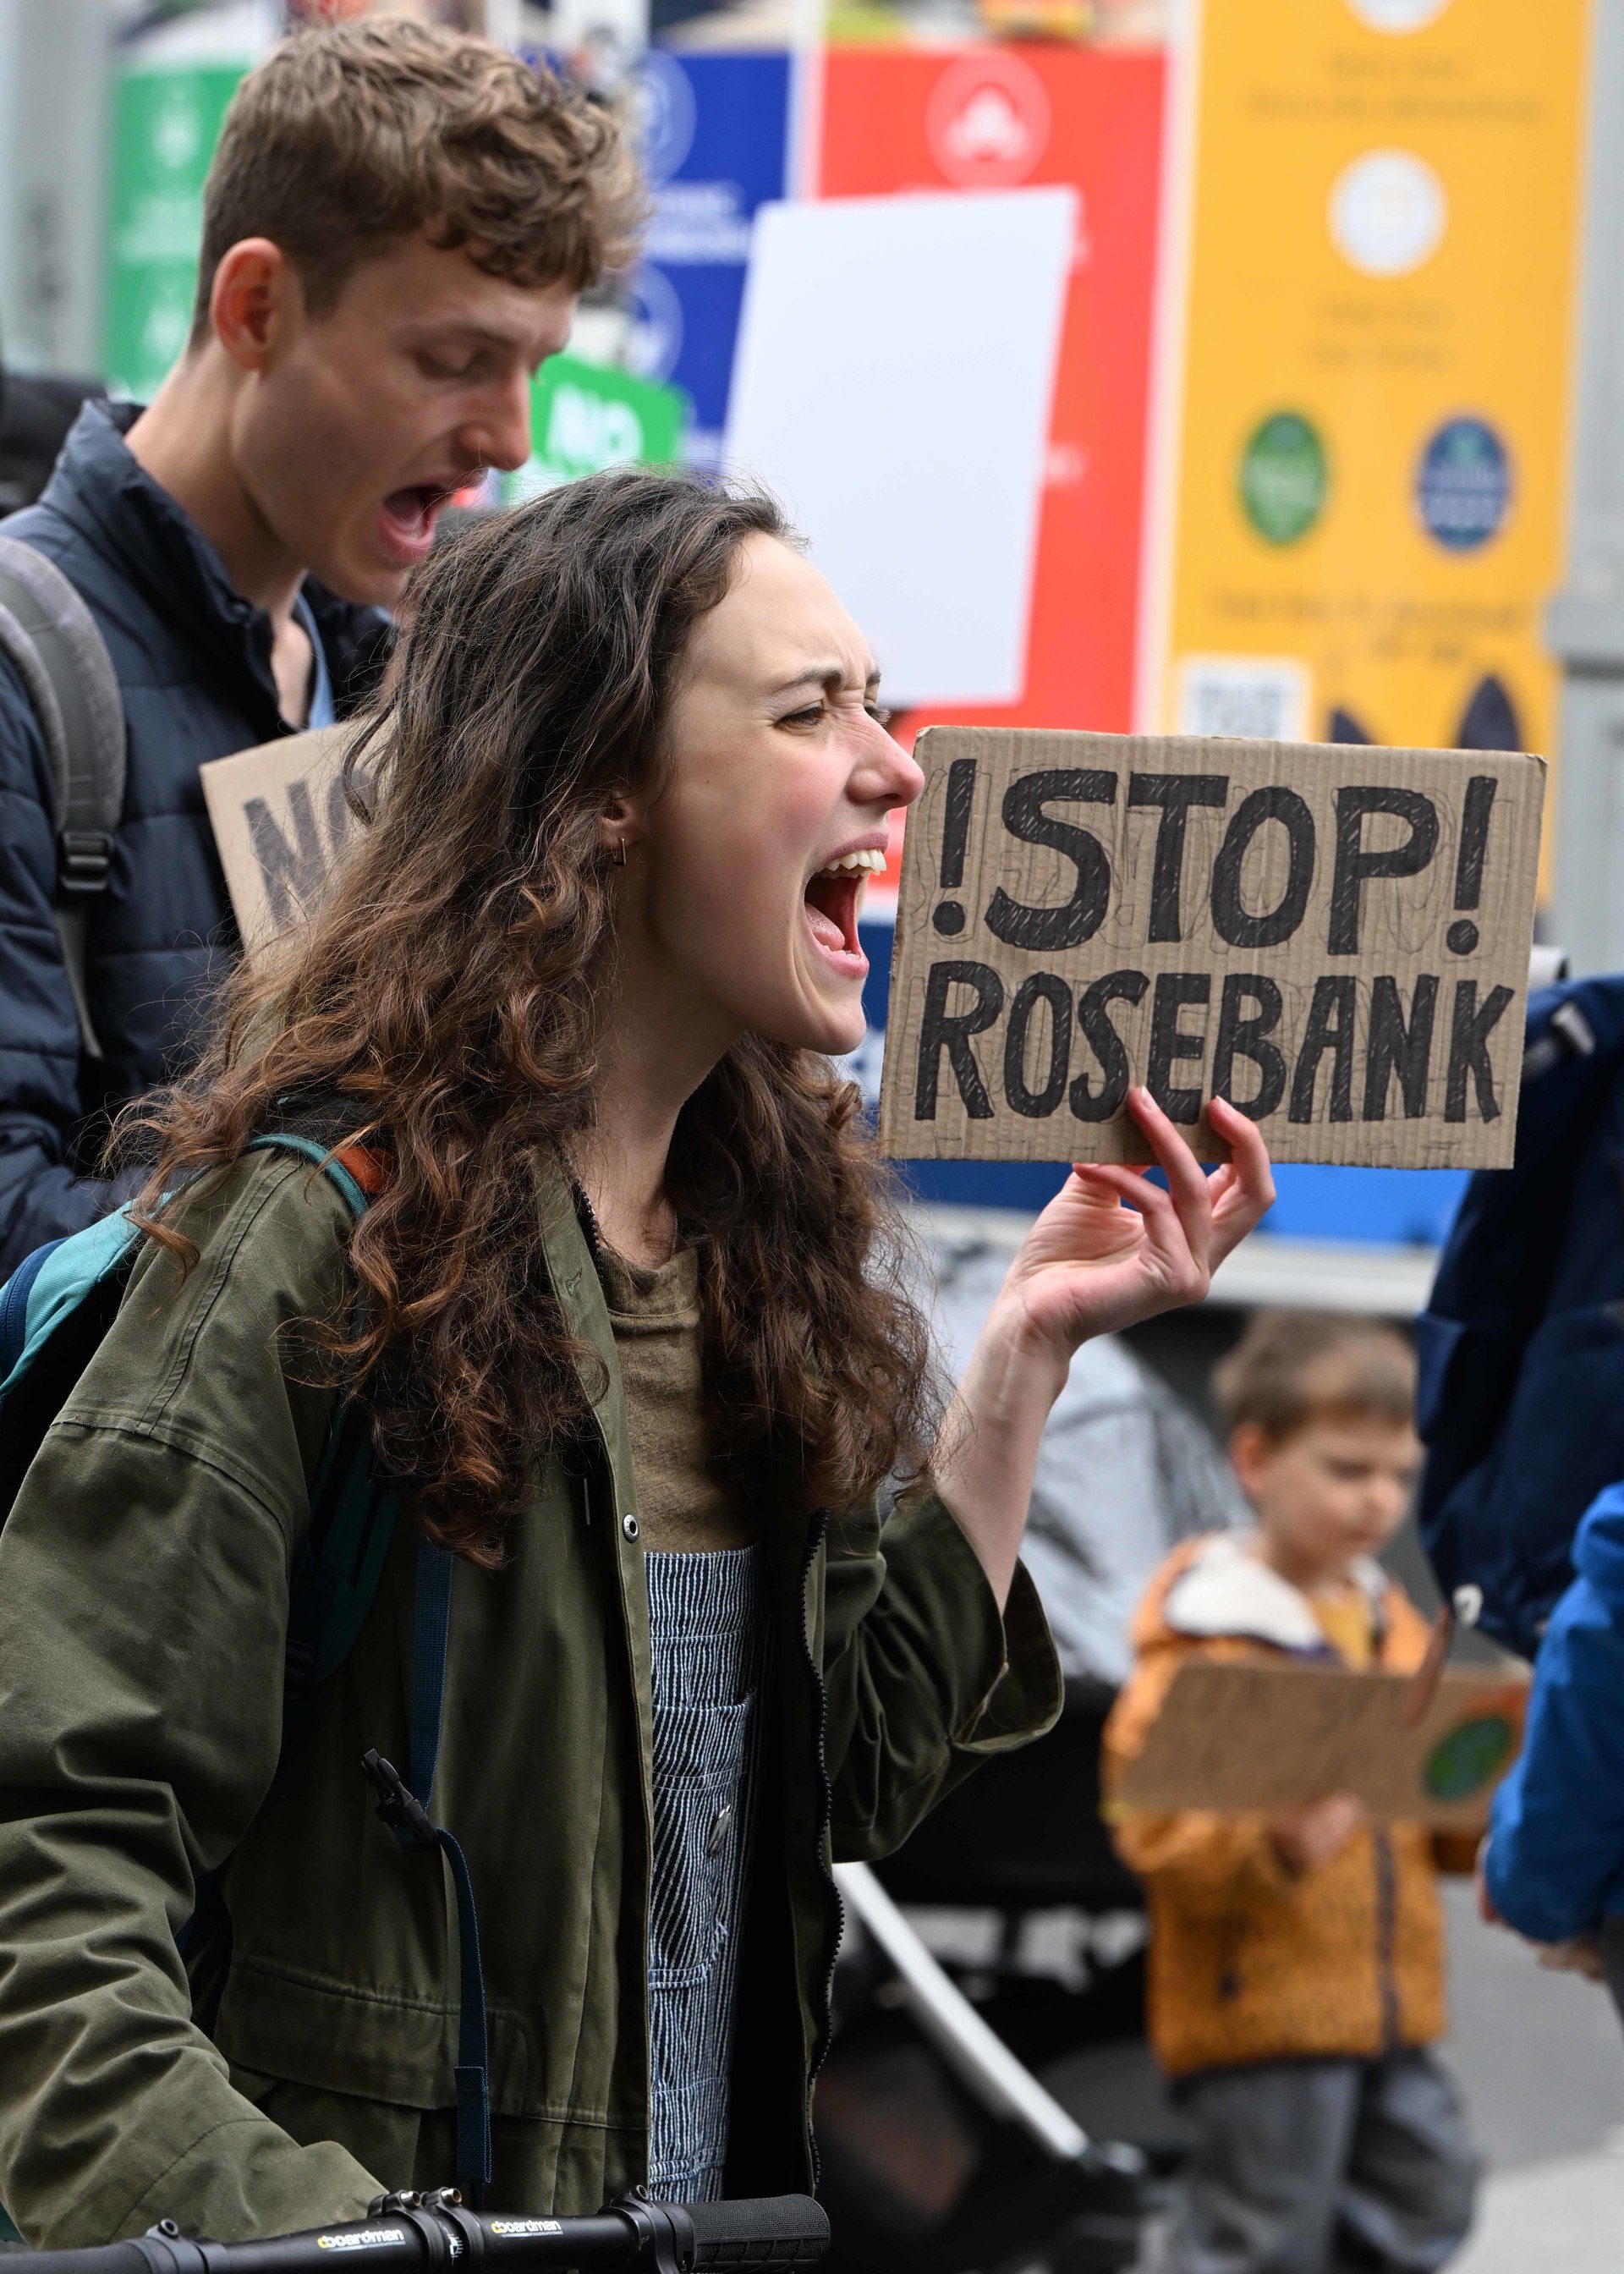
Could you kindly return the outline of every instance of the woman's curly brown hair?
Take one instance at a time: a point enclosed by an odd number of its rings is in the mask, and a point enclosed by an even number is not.
[[[351,809],[365,825],[297,946],[241,968],[228,989],[214,1040],[193,1077],[124,1118],[117,1141],[156,1135],[159,1156],[139,1206],[144,1227],[185,1261],[193,1251],[161,1195],[230,1168],[256,1134],[302,1116],[332,1144],[386,1148],[392,1172],[350,1239],[365,1323],[321,1323],[328,1357],[367,1399],[381,1464],[411,1487],[430,1534],[478,1563],[496,1563],[539,1457],[570,1451],[588,1423],[591,1382],[545,1279],[536,1171],[589,1122],[614,922],[598,825],[611,800],[666,767],[665,722],[692,627],[727,593],[747,538],[792,536],[764,496],[710,491],[680,476],[625,471],[579,481],[450,541],[423,572],[391,697],[358,734],[346,758]],[[709,1400],[718,1454],[747,1480],[773,1463],[813,1506],[854,1506],[893,1469],[919,1465],[934,1408],[928,1331],[906,1290],[898,1224],[853,1087],[816,1056],[748,1037],[728,1053],[682,1111],[666,1183],[682,1236],[700,1252]]]

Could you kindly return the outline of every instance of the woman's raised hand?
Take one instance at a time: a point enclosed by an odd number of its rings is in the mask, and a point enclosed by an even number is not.
[[[1212,1127],[1231,1148],[1231,1161],[1208,1178],[1180,1133],[1145,1088],[1131,1090],[1126,1104],[1168,1179],[1167,1191],[1150,1182],[1146,1169],[1104,1163],[1077,1163],[1064,1188],[1039,1216],[1011,1265],[998,1303],[1019,1314],[1022,1337],[1067,1359],[1081,1342],[1203,1298],[1216,1268],[1255,1226],[1275,1198],[1267,1146],[1253,1123],[1226,1101],[1214,1098],[1208,1109]]]

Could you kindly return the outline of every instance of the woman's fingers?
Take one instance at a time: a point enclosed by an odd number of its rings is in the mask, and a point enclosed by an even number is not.
[[[1224,1099],[1214,1098],[1207,1108],[1212,1127],[1230,1146],[1231,1162],[1214,1178],[1212,1263],[1214,1269],[1257,1224],[1274,1201],[1275,1190],[1267,1144],[1255,1123]]]
[[[1091,1193],[1103,1196],[1108,1193],[1137,1210],[1149,1200],[1166,1203],[1169,1195],[1144,1181],[1144,1171],[1132,1164],[1094,1163],[1074,1163],[1073,1173]]]
[[[1206,1173],[1179,1131],[1146,1088],[1130,1090],[1127,1102],[1130,1113],[1151,1147],[1157,1163],[1167,1176],[1169,1189],[1189,1247],[1205,1273],[1210,1267],[1213,1232],[1211,1197]]]
[[[1193,1252],[1183,1216],[1171,1193],[1147,1181],[1141,1172],[1125,1164],[1078,1163],[1074,1171],[1092,1193],[1109,1193],[1139,1216],[1144,1245],[1155,1260],[1158,1272],[1175,1300],[1196,1300],[1205,1293],[1209,1276],[1203,1255]]]
[[[1267,1148],[1253,1123],[1222,1099],[1213,1102],[1213,1128],[1231,1148],[1231,1161],[1209,1178],[1180,1132],[1145,1089],[1129,1093],[1128,1109],[1166,1179],[1165,1190],[1140,1166],[1110,1163],[1074,1163],[1077,1194],[1086,1204],[1130,1217],[1109,1238],[1109,1253],[1086,1254],[1096,1236],[1074,1217],[1068,1231],[1057,1216],[1056,1225],[1059,1250],[1049,1260],[1064,1264],[1125,1261],[1137,1252],[1139,1266],[1160,1289],[1160,1302],[1199,1300],[1207,1291],[1213,1271],[1254,1225],[1274,1197]]]

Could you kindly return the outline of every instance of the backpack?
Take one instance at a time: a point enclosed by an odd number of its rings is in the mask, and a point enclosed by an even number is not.
[[[115,830],[122,814],[125,787],[126,740],[122,693],[106,644],[86,604],[60,568],[23,540],[0,535],[0,649],[23,681],[40,727],[50,769],[58,854],[55,911],[84,1052],[94,1060],[103,1055],[90,1014],[86,976],[86,902],[108,888]]]
[[[144,1236],[125,1209],[31,1253],[0,1289],[0,1529],[43,1439],[117,1314]],[[461,1974],[459,2049],[455,2072],[457,2180],[475,2195],[489,2179],[491,2158],[486,2014],[471,1879],[460,1844],[428,1812],[439,1747],[454,1563],[451,1552],[419,1536],[416,1543],[416,1594],[411,1666],[410,1776],[372,1750],[360,1765],[379,1798],[377,1812],[405,1847],[444,1855],[456,1896]],[[296,1559],[291,1583],[283,1696],[283,1743],[312,1692],[342,1666],[357,1638],[375,1598],[401,1507],[400,1493],[377,1476],[364,1411],[342,1395],[311,1488],[311,1525]],[[302,1154],[337,1187],[358,1223],[377,1181],[371,1156],[354,1149],[334,1154],[314,1137],[279,1131],[251,1140],[251,1148]],[[206,1879],[190,1926],[201,1921],[214,1890]]]
[[[1478,1171],[1470,1180],[1441,1259],[1428,1307],[1417,1321],[1418,1426],[1428,1451],[1417,1511],[1422,1537],[1442,1590],[1461,1619],[1531,1660],[1553,1607],[1573,1577],[1570,1549],[1579,1524],[1599,1491],[1624,1479],[1624,977],[1602,977],[1545,990],[1530,998],[1514,1164],[1508,1171]]]

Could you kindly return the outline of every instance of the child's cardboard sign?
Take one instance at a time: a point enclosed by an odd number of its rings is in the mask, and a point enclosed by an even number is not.
[[[1122,1804],[1154,1811],[1200,1810],[1224,1814],[1285,1811],[1336,1793],[1351,1793],[1377,1819],[1423,1821],[1440,1828],[1469,1830],[1483,1823],[1492,1793],[1513,1762],[1521,1742],[1527,1685],[1525,1680],[1462,1669],[1447,1671],[1418,1718],[1414,1718],[1414,1676],[1326,1667],[1191,1659],[1179,1666],[1139,1753],[1125,1767],[1113,1797]]]
[[[1275,1159],[1433,1167],[1503,1166],[1512,1159],[1545,778],[1543,760],[1522,755],[951,727],[928,728],[915,749],[928,779],[906,828],[880,1113],[881,1144],[894,1157],[1141,1161],[1146,1156],[1124,1106],[1130,1084],[1145,1082],[1204,1158],[1223,1157],[1204,1104],[1222,1094],[1260,1124]]]
[[[344,727],[334,727],[289,736],[203,765],[200,770],[206,803],[244,948],[252,950],[291,929],[312,906],[352,825],[342,783],[342,763],[350,735]]]

